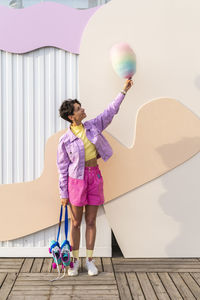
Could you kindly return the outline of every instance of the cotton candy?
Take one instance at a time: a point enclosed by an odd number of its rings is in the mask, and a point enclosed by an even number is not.
[[[113,46],[110,51],[110,57],[112,65],[114,70],[120,77],[125,78],[130,78],[135,74],[136,70],[136,56],[132,49],[131,48],[127,43],[118,43]]]

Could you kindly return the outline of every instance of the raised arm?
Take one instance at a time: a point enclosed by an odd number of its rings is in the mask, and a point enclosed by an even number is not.
[[[70,161],[67,153],[65,147],[63,140],[61,138],[61,140],[58,145],[57,154],[57,166],[59,174],[59,186],[60,198],[68,198],[68,169]]]
[[[126,81],[122,91],[117,95],[117,96],[109,105],[104,111],[95,118],[90,120],[89,122],[93,123],[100,131],[103,131],[111,122],[115,114],[117,114],[119,110],[121,104],[127,92],[132,85],[133,83],[131,79],[126,80]]]

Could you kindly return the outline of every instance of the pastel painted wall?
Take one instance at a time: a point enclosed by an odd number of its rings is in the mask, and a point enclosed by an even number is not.
[[[192,4],[187,0],[139,0],[111,0],[109,3],[93,11],[82,25],[80,34],[77,36],[75,53],[79,52],[79,97],[87,111],[88,119],[92,118],[102,111],[111,102],[125,83],[113,72],[108,52],[115,43],[124,41],[130,44],[136,54],[137,62],[137,70],[133,79],[134,85],[125,98],[117,115],[105,133],[113,148],[115,155],[107,162],[99,161],[104,178],[104,185],[106,201],[104,206],[105,216],[117,239],[119,245],[125,257],[189,257],[198,256],[200,245],[197,233],[200,223],[197,213],[200,208],[200,190],[198,181],[200,142],[200,106],[199,102],[200,80],[199,63],[200,43],[197,42],[200,25],[198,14],[200,3],[196,0]],[[2,239],[19,236],[45,228],[56,223],[54,195],[58,195],[57,179],[59,175],[47,170],[55,170],[55,161],[51,161],[55,154],[58,138],[63,132],[59,131],[48,140],[45,159],[46,167],[41,177],[25,186],[17,193],[17,186],[7,187],[0,187],[0,192],[4,199],[10,199],[15,194],[18,199],[17,205],[24,208],[20,221],[14,230],[5,231]],[[37,202],[31,201],[31,206],[33,213],[40,207],[40,213],[44,211],[50,195],[52,205],[48,216],[38,218],[37,224],[30,218],[28,228],[23,228],[23,224],[29,204],[25,201],[29,185],[38,187],[34,189],[43,200],[42,204],[38,195]],[[49,44],[56,46],[58,41],[51,36],[51,41],[37,41],[37,47]],[[8,210],[9,201],[3,204],[5,211],[1,210],[1,222],[5,221]],[[58,42],[66,51],[69,44],[66,38]],[[0,40],[0,47],[8,47],[4,40]],[[51,186],[51,191],[44,192],[43,186]],[[12,210],[10,214],[12,221],[16,217]],[[16,52],[21,51],[13,43]]]

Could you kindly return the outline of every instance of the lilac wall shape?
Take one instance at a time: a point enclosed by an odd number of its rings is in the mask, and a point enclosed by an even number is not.
[[[63,49],[72,53],[79,54],[80,43],[83,31],[91,16],[98,10],[100,6],[85,10],[79,10],[60,4],[53,2],[46,2],[38,4],[26,8],[17,10],[0,5],[0,49],[8,52],[17,53],[24,53],[41,47],[52,46]]]

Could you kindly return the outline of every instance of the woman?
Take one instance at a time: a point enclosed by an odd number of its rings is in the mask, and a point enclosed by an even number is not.
[[[60,137],[57,155],[57,165],[59,173],[59,186],[61,203],[64,207],[70,203],[72,214],[70,234],[70,241],[72,248],[72,252],[74,264],[73,268],[68,268],[68,276],[74,276],[78,275],[79,263],[80,228],[83,212],[83,206],[85,206],[86,236],[86,264],[85,266],[88,271],[88,275],[97,275],[98,271],[92,258],[96,235],[96,219],[98,207],[104,203],[103,184],[103,179],[96,160],[101,157],[105,161],[111,157],[112,153],[112,149],[105,137],[101,133],[111,122],[114,116],[118,111],[121,103],[133,83],[131,79],[127,79],[123,88],[114,100],[103,113],[91,120],[81,123],[86,116],[85,110],[81,107],[81,103],[77,100],[73,100],[69,99],[64,101],[59,109],[60,117],[71,123],[66,133]]]

